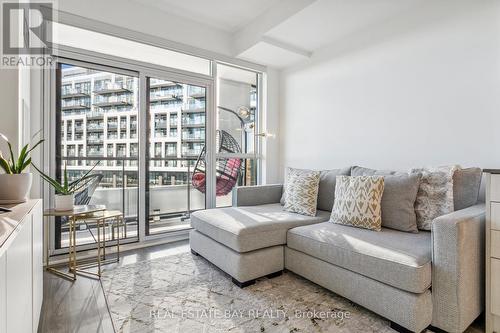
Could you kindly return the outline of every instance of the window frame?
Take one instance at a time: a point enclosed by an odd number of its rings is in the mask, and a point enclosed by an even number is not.
[[[50,50],[56,62],[71,64],[76,66],[91,67],[100,70],[138,77],[139,81],[139,110],[137,122],[138,151],[139,155],[138,170],[139,175],[138,188],[138,242],[141,243],[162,238],[166,241],[182,239],[187,237],[188,230],[179,231],[162,234],[146,235],[146,177],[146,158],[148,146],[147,127],[147,105],[146,90],[140,87],[146,87],[146,78],[149,77],[174,81],[205,87],[207,96],[205,113],[207,158],[207,185],[206,208],[216,207],[215,184],[215,171],[213,167],[217,158],[225,158],[224,154],[216,154],[212,151],[215,146],[215,121],[217,78],[216,70],[217,64],[221,64],[254,72],[258,74],[256,134],[263,124],[263,86],[262,81],[266,74],[266,68],[262,66],[235,59],[216,56],[209,59],[212,67],[211,75],[206,75],[189,72],[183,70],[151,64],[111,55],[65,46],[53,45]],[[54,175],[57,171],[56,155],[57,147],[61,139],[56,127],[58,123],[50,120],[57,119],[56,110],[60,109],[58,93],[55,88],[57,83],[56,70],[50,68],[43,72],[44,108],[44,137],[47,142],[57,143],[44,150],[44,169]],[[262,184],[262,141],[256,137],[255,153],[251,154],[232,155],[230,156],[257,160],[257,183]],[[48,225],[51,242],[49,249],[50,256],[67,253],[67,248],[55,250],[55,222],[53,218]],[[43,183],[44,204],[46,208],[53,206],[54,202],[53,190]],[[94,244],[79,245],[77,250],[86,250],[94,248]],[[203,55],[190,54],[196,56],[207,57]],[[173,51],[181,52],[177,48]]]

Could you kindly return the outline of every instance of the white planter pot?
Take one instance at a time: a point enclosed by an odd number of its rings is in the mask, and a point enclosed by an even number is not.
[[[32,173],[24,173],[20,174],[0,174],[0,204],[16,204],[26,202],[28,198],[32,183]]]
[[[74,194],[69,194],[71,195],[55,195],[55,210],[58,211],[66,211],[73,210],[74,206]]]

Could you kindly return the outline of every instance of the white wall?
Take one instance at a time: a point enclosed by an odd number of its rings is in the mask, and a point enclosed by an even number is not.
[[[316,168],[333,168],[356,164],[369,167],[405,169],[414,166],[460,163],[464,166],[500,167],[500,1],[459,1],[452,3],[433,2],[428,6],[352,35],[314,54],[309,61],[281,73],[280,88],[280,118],[281,170],[285,166]]]
[[[2,68],[0,71],[0,103],[1,107],[0,114],[0,132],[7,136],[13,147],[14,152],[18,150],[20,132],[19,123],[19,101],[18,94],[19,72],[17,68],[10,69]],[[5,158],[9,156],[9,151],[6,143],[2,140],[0,140],[0,150]]]

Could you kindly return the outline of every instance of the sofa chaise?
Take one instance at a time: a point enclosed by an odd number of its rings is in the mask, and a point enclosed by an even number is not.
[[[323,171],[321,177],[318,204],[319,209],[315,217],[311,217],[284,211],[280,201],[283,189],[283,185],[266,185],[234,188],[232,207],[205,210],[193,213],[191,219],[190,247],[194,254],[200,255],[230,275],[238,286],[243,287],[253,284],[257,278],[278,276],[285,269],[295,273],[356,303],[390,320],[392,327],[400,331],[420,332],[430,326],[449,332],[463,332],[483,311],[484,229],[485,205],[478,198],[478,193],[470,190],[454,191],[454,196],[460,196],[466,207],[434,219],[431,231],[412,233],[385,228],[378,232],[328,222],[332,205],[325,204],[329,199],[335,172]]]

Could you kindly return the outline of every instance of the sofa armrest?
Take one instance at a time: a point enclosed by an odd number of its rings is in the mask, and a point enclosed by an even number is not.
[[[483,311],[484,299],[485,230],[485,203],[476,205],[441,216],[435,219],[432,224],[432,283],[433,317],[432,325],[449,332],[463,332],[470,324]]]
[[[263,185],[251,186],[237,187],[233,189],[232,203],[233,207],[244,206],[262,205],[264,204],[279,203],[281,198],[283,185],[281,184],[273,184],[269,185]]]

